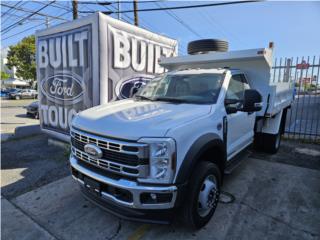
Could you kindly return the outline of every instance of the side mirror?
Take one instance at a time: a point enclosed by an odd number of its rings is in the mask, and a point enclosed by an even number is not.
[[[241,110],[241,111],[246,112],[256,112],[261,110],[262,108],[262,97],[260,93],[256,90],[252,89],[247,89],[246,91],[245,89],[244,96],[243,106]]]
[[[241,100],[235,99],[225,99],[225,101],[224,102],[227,114],[237,113],[235,112],[239,111],[239,108],[233,105],[243,102]]]

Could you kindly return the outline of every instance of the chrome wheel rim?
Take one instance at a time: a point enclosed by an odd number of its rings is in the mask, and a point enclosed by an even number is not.
[[[202,184],[199,192],[198,201],[198,214],[202,217],[204,217],[208,215],[212,209],[216,206],[217,202],[218,194],[217,182],[215,176],[213,175],[208,175],[204,180]]]

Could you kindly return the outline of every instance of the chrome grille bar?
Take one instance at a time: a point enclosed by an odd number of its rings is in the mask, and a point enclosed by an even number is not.
[[[80,131],[75,129],[71,129],[70,133],[72,137],[79,141],[83,143],[91,143],[95,144],[102,149],[111,150],[109,151],[119,152],[131,155],[135,155],[139,158],[148,158],[149,156],[148,145],[146,144],[130,142],[121,141],[98,136],[88,133]]]
[[[97,159],[90,156],[84,152],[79,150],[74,147],[71,148],[71,149],[74,156],[78,159],[98,167],[102,169],[117,173],[124,175],[135,177],[146,177],[148,174],[148,165],[144,165],[132,166],[123,164],[115,163],[115,162],[104,159]]]

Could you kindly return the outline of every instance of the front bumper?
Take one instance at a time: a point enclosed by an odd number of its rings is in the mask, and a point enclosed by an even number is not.
[[[89,194],[88,196],[93,195],[93,199],[98,198],[98,199],[117,206],[132,209],[149,210],[170,209],[174,208],[177,197],[178,188],[175,186],[161,186],[139,185],[136,181],[119,178],[112,178],[105,175],[97,170],[91,169],[82,165],[78,160],[71,155],[70,158],[70,162],[73,178],[78,181],[85,191],[89,193],[90,192],[95,194]],[[89,185],[84,182],[85,177],[91,179],[99,183],[102,187],[98,189],[90,189]],[[151,198],[151,194],[155,196],[154,202],[150,202]],[[129,197],[123,198],[122,193],[129,195]]]

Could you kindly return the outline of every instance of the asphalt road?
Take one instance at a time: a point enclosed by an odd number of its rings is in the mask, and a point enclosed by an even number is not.
[[[16,127],[21,126],[25,126],[30,125],[39,124],[39,120],[34,119],[26,115],[26,109],[22,108],[24,107],[35,101],[34,99],[22,100],[2,100],[1,98],[1,121],[0,125],[1,129],[1,138],[2,140],[6,140],[9,136],[13,135]]]
[[[177,221],[170,225],[152,225],[122,220],[102,210],[84,199],[79,190],[78,186],[70,176],[68,166],[68,151],[47,144],[47,138],[44,134],[24,139],[11,140],[2,144],[1,188],[2,216],[1,239],[58,239],[62,240],[77,239],[128,239],[132,240],[143,239],[266,239],[320,239],[320,233],[320,193],[319,189],[320,181],[320,145],[305,144],[296,142],[284,141],[279,153],[275,155],[268,155],[254,151],[231,175],[226,176],[223,190],[235,196],[235,201],[228,204],[220,203],[213,218],[206,227],[198,231],[194,231],[185,227],[181,222]]]
[[[297,96],[295,100],[291,110],[288,112],[286,126],[286,132],[298,135],[307,139],[312,137],[308,136],[313,134],[313,138],[317,136],[320,140],[320,95],[301,95]]]

